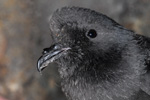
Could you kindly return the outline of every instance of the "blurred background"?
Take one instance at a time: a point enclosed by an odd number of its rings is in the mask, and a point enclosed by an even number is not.
[[[41,54],[43,48],[51,46],[52,41],[50,35],[48,23],[48,19],[51,14],[57,9],[66,6],[77,6],[89,8],[105,14],[115,20],[119,23],[127,28],[134,30],[136,33],[148,36],[150,36],[150,0],[73,0],[29,0],[0,0],[0,100],[67,100],[61,90],[59,74],[58,75],[56,64],[50,64],[48,68],[41,74],[37,71],[36,67],[37,61]]]

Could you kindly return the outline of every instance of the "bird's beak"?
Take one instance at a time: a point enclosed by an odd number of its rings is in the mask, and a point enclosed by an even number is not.
[[[51,46],[52,47],[46,48],[43,50],[43,55],[38,59],[37,66],[38,71],[40,72],[45,68],[49,65],[48,64],[54,61],[59,58],[64,54],[67,52],[65,51],[67,51],[71,48],[69,47],[64,48],[60,46],[62,45],[59,44],[55,44]]]

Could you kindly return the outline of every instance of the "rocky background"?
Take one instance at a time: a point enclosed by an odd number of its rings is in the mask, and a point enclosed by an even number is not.
[[[36,67],[37,60],[41,54],[43,48],[50,46],[52,42],[49,34],[48,19],[49,15],[57,9],[66,6],[77,6],[89,8],[103,13],[117,21],[119,23],[128,28],[133,30],[139,34],[144,34],[142,35],[150,36],[150,0],[73,0],[30,0],[0,0],[0,100],[66,100],[65,96],[61,91],[60,83],[60,79],[57,70],[56,64],[50,64],[48,68],[44,72],[42,76],[37,70]]]

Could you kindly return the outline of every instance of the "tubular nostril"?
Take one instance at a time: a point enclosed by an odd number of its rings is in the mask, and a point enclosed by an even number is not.
[[[62,47],[61,44],[57,43],[53,45],[50,47],[54,50],[57,50],[61,48]]]
[[[43,49],[42,55],[43,53],[43,55],[49,53],[50,51],[57,50],[61,48],[61,45],[59,44],[55,44],[51,46],[51,47]]]
[[[55,45],[54,48],[54,50],[60,49],[60,45]]]
[[[43,51],[43,54],[46,54],[47,52],[48,51]]]
[[[43,54],[45,54],[49,52],[50,50],[50,48],[47,48],[43,49],[42,55]]]

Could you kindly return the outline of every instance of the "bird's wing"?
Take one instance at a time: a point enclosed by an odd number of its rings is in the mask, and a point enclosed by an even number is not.
[[[150,100],[150,95],[145,92],[142,90],[140,90],[137,94],[133,96],[134,99],[130,99],[133,100]],[[131,97],[131,98],[132,98],[132,97]]]
[[[144,52],[146,56],[145,59],[145,66],[146,66],[144,70],[147,72],[141,76],[141,84],[142,82],[141,88],[143,91],[150,95],[150,38],[144,36],[138,35],[136,33],[135,39],[137,40],[137,44],[141,47],[142,52]]]

